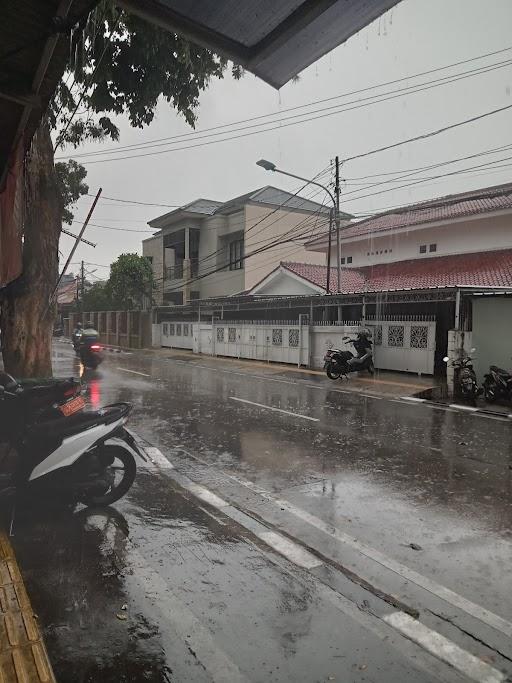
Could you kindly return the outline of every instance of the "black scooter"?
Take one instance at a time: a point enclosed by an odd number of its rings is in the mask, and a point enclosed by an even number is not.
[[[344,377],[348,378],[348,373],[355,372],[366,370],[372,375],[374,374],[373,353],[368,353],[362,362],[353,363],[349,362],[358,357],[351,352],[338,349],[328,349],[324,357],[324,369],[329,379],[334,380],[340,379],[340,377]],[[357,340],[347,337],[343,337],[343,342],[348,343],[355,344]]]
[[[476,405],[476,399],[482,393],[482,389],[478,387],[477,377],[473,367],[473,358],[467,354],[462,355],[450,361],[450,359],[447,355],[443,359],[445,363],[449,363],[454,368],[455,378],[455,393],[463,399],[467,401],[472,405]],[[476,349],[472,348],[470,353],[474,353]]]
[[[493,403],[501,399],[508,401],[512,401],[512,372],[505,370],[494,365],[489,367],[489,372],[484,376],[483,389],[484,397],[487,402]]]

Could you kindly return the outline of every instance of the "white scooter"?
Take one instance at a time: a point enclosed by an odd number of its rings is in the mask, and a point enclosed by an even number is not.
[[[10,377],[2,373],[3,383],[0,383],[0,440],[6,442],[16,452],[15,463],[9,473],[2,473],[5,480],[4,486],[0,485],[0,495],[13,494],[15,501],[39,496],[65,502],[80,502],[88,506],[108,505],[120,499],[131,487],[137,474],[134,453],[147,461],[131,433],[124,427],[132,407],[130,403],[114,403],[96,411],[82,412],[85,403],[82,397],[76,395],[53,406],[53,415],[47,411],[35,411],[31,402],[27,398],[34,389],[27,389]]]

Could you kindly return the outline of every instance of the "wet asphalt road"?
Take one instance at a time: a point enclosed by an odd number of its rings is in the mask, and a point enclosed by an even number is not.
[[[259,369],[205,365],[199,357],[181,360],[135,354],[110,354],[97,372],[86,374],[92,407],[120,400],[134,403],[130,427],[151,447],[154,463],[141,464],[135,486],[126,498],[107,510],[28,514],[19,516],[14,542],[32,600],[44,629],[47,645],[59,682],[140,681],[486,681],[503,681],[512,671],[512,423],[499,419],[381,397],[367,397],[340,390],[341,385],[313,377],[299,384],[285,374],[264,375]],[[75,360],[68,345],[56,344],[55,374],[76,374]]]

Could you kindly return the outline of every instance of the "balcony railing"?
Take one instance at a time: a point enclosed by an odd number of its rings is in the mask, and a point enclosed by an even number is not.
[[[166,280],[178,280],[182,279],[186,276],[184,264],[184,259],[178,261],[172,266],[167,266],[165,270]],[[196,277],[198,273],[199,262],[198,259],[190,259],[190,277]]]

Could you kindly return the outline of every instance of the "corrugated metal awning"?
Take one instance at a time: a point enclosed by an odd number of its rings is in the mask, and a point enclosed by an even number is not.
[[[308,66],[359,31],[396,4],[400,0],[278,0],[203,0],[199,2],[192,0],[119,0],[118,4],[130,11],[172,31],[185,35],[192,40],[230,58],[273,86],[279,88]]]

